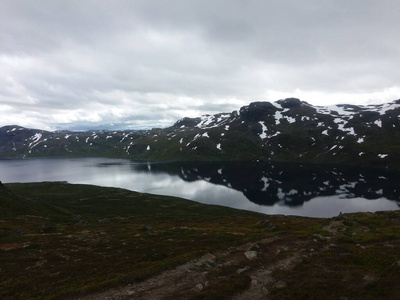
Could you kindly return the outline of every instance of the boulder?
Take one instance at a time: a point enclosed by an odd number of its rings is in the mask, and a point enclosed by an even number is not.
[[[246,251],[244,254],[248,260],[253,260],[257,258],[257,252],[255,251]]]

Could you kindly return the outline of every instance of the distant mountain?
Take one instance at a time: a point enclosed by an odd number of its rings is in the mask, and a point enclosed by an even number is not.
[[[261,160],[343,164],[395,168],[400,168],[400,100],[384,104],[361,106],[352,105],[314,106],[295,98],[288,98],[274,103],[266,102],[253,102],[237,111],[204,116],[197,118],[183,118],[169,128],[133,131],[108,131],[104,130],[80,132],[62,131],[51,132],[14,126],[7,126],[0,128],[0,157],[50,157],[54,156],[81,157],[116,157],[143,160]]]

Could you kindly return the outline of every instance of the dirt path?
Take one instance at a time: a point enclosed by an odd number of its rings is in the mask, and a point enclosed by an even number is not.
[[[285,288],[286,282],[274,278],[274,272],[280,270],[289,270],[297,265],[303,258],[318,251],[316,240],[294,241],[292,237],[273,237],[231,248],[225,251],[212,254],[208,253],[199,259],[191,261],[140,283],[128,285],[117,289],[113,289],[79,298],[80,300],[145,299],[153,300],[162,299],[190,299],[198,295],[210,295],[217,293],[222,288],[227,288],[228,283],[228,292],[232,293],[231,298],[236,300],[249,299],[267,299],[272,289]],[[243,288],[234,289],[246,280],[250,283]],[[230,289],[229,284],[233,285]]]

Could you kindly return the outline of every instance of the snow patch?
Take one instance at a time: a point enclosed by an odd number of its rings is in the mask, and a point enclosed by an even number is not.
[[[266,133],[268,129],[264,122],[263,121],[259,121],[259,123],[262,127],[262,133],[260,134],[259,135],[261,139],[265,139],[267,137],[267,133]]]

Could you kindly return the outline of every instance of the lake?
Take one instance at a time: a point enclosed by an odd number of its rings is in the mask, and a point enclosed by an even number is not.
[[[208,204],[215,204],[267,214],[278,214],[320,217],[330,217],[349,212],[388,210],[398,210],[400,203],[400,172],[395,170],[378,170],[363,168],[287,163],[243,162],[220,162],[144,163],[118,159],[92,158],[66,159],[46,158],[48,159],[0,159],[0,179],[3,183],[18,182],[65,181],[72,183],[92,184],[101,186],[118,187],[140,192],[176,196]]]

